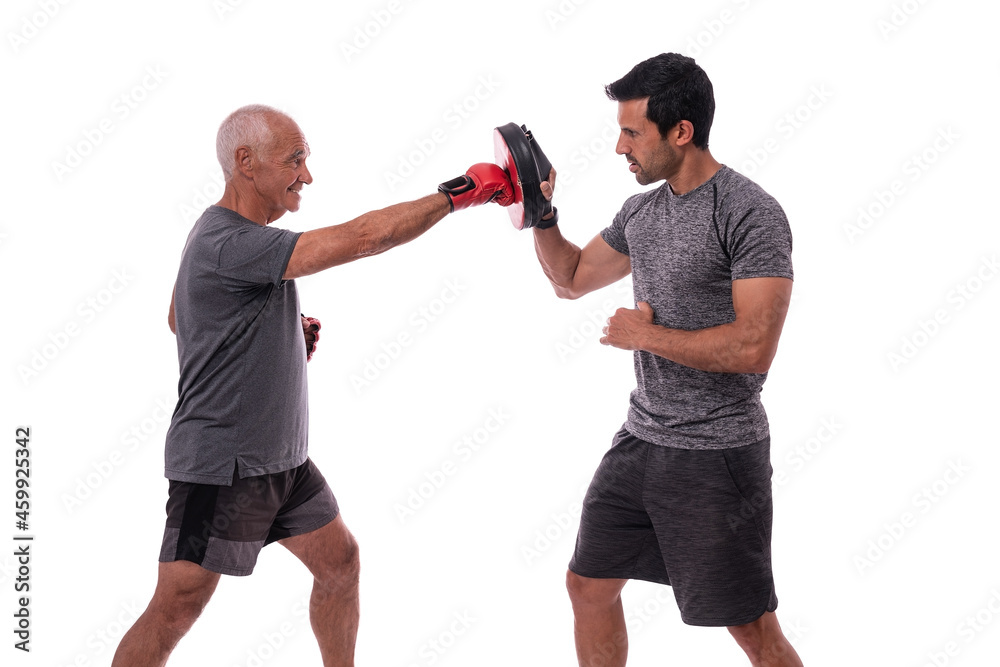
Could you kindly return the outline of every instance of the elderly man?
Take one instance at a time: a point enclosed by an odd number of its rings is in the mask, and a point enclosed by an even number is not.
[[[238,109],[220,125],[216,151],[227,182],[222,199],[204,212],[192,229],[183,252],[168,318],[177,338],[180,373],[178,402],[166,438],[167,516],[155,592],[149,606],[124,637],[113,660],[113,666],[162,665],[207,604],[222,574],[249,576],[262,546],[277,541],[303,562],[315,578],[310,603],[310,619],[325,665],[352,665],[358,620],[358,547],[340,515],[332,490],[307,455],[308,421],[306,363],[319,327],[301,319],[295,279],[387,250],[416,238],[452,211],[493,201],[506,206],[512,199],[511,183],[503,170],[493,164],[476,164],[464,175],[440,185],[438,193],[365,214],[346,223],[300,233],[268,226],[287,212],[299,210],[302,188],[313,181],[306,164],[310,149],[300,128],[290,117],[270,107],[255,105]]]

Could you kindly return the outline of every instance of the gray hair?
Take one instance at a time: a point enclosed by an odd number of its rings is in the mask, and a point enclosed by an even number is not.
[[[235,151],[242,146],[246,146],[257,152],[261,152],[269,142],[272,135],[268,120],[270,116],[286,114],[268,105],[253,104],[239,108],[228,116],[220,126],[217,136],[217,156],[227,183],[231,180],[235,169]]]

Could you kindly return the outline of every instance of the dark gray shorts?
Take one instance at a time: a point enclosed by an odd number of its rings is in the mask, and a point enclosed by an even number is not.
[[[166,562],[181,560],[191,561],[211,571],[229,575],[244,576],[252,573],[260,550],[266,545],[281,539],[310,532],[334,520],[339,512],[336,500],[324,477],[308,458],[302,466],[283,472],[240,479],[235,472],[232,486],[223,486],[170,481],[166,525],[159,561]]]
[[[568,567],[582,577],[636,579],[671,585],[684,623],[702,626],[730,626],[750,623],[777,606],[771,568],[770,544],[772,516],[770,448],[768,439],[746,446],[721,450],[690,450],[654,445],[636,438],[623,428],[614,438],[613,445],[601,461],[585,497],[575,551]]]

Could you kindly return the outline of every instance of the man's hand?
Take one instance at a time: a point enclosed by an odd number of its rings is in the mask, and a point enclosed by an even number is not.
[[[301,322],[305,341],[307,357],[307,363],[314,354],[319,338],[319,331],[321,327],[320,321],[316,318],[301,316]]]
[[[648,334],[650,327],[654,327],[653,320],[654,312],[647,302],[639,302],[636,309],[618,309],[603,329],[604,336],[599,340],[602,344],[633,351],[643,349],[642,345]]]
[[[543,196],[547,201],[551,202],[553,198],[556,175],[556,171],[553,166],[550,170],[547,180],[541,183],[540,188]],[[553,206],[551,212],[541,219],[539,223],[535,225],[534,229],[547,229],[558,223],[558,214],[557,209]]]
[[[544,180],[540,185],[540,189],[544,198],[549,201],[553,200],[555,182],[556,180],[556,171],[554,167],[550,169],[547,180]]]
[[[175,304],[175,300],[174,298],[176,290],[176,283],[172,292],[168,314],[168,324],[170,331],[176,335],[177,334],[176,327]]]

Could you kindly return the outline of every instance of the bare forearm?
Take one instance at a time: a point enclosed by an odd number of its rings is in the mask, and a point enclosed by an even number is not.
[[[766,373],[776,353],[779,339],[790,299],[792,283],[790,279],[777,277],[733,280],[733,306],[736,318],[730,323],[696,330],[671,329],[656,324],[654,311],[647,302],[638,301],[636,309],[621,308],[608,320],[600,343],[628,350],[642,350],[692,368],[709,372],[732,373]]]
[[[427,231],[449,213],[451,207],[445,194],[437,193],[415,201],[398,204],[360,216],[366,227],[370,228],[370,236],[377,241],[367,254],[378,254],[413,240]]]
[[[692,331],[667,328],[653,324],[644,327],[638,339],[640,349],[668,359],[676,363],[703,371],[725,373],[760,373],[767,372],[774,354],[764,340],[734,323]]]
[[[548,229],[534,231],[534,244],[536,253],[543,271],[555,290],[558,296],[562,298],[573,298],[572,290],[573,280],[580,262],[581,254],[581,249],[564,238],[559,230],[558,225]]]
[[[376,255],[408,242],[421,235],[446,216],[450,210],[448,199],[444,194],[438,193],[417,200],[398,204],[367,213],[346,223],[310,231],[303,234],[285,272],[285,280],[311,274],[364,257]]]

